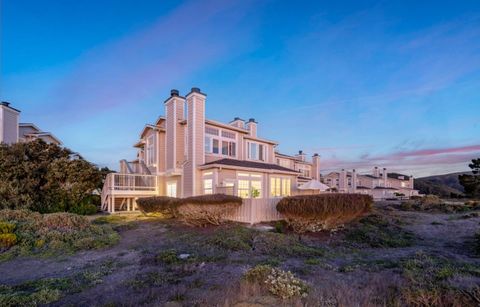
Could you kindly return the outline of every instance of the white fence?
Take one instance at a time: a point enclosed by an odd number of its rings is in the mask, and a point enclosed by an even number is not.
[[[263,222],[275,221],[283,219],[282,215],[276,210],[276,206],[280,199],[281,198],[270,198],[262,199],[244,199],[242,205],[236,209],[234,213],[227,217],[227,219],[239,222],[247,223],[252,224]]]

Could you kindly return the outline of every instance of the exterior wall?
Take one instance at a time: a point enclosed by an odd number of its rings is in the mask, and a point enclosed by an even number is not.
[[[161,131],[157,133],[157,173],[162,173],[166,171],[166,133],[162,131]]]
[[[19,134],[18,128],[19,120],[19,112],[13,110],[6,106],[0,105],[0,143],[5,143],[9,144],[18,142]]]
[[[185,137],[185,130],[184,126],[180,124],[180,121],[184,119],[184,106],[185,102],[184,99],[178,96],[172,96],[165,102],[166,128],[166,171],[173,172],[180,167],[184,160],[185,150],[185,145],[184,141]]]

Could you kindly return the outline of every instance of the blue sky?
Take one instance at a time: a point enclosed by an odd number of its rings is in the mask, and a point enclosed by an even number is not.
[[[164,113],[163,102],[172,87],[184,94],[192,87],[200,87],[207,95],[207,118],[229,122],[233,117],[254,118],[259,121],[259,135],[278,141],[282,152],[293,153],[300,149],[310,154],[317,152],[322,156],[322,172],[340,168],[365,170],[377,165],[419,176],[465,170],[469,160],[480,155],[480,3],[475,1],[305,1],[46,1],[2,1],[0,97],[22,111],[22,122],[34,122],[43,129],[54,133],[69,147],[97,164],[116,168],[119,160],[136,156],[133,146],[143,126]]]

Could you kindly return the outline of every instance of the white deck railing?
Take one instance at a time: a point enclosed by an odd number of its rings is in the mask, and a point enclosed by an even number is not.
[[[155,195],[158,190],[158,176],[152,175],[111,173],[106,176],[101,196],[102,206],[102,210],[107,210],[109,202],[114,196],[130,195],[147,196]]]

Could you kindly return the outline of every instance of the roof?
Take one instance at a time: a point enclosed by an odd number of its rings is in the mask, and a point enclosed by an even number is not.
[[[398,190],[396,188],[388,187],[382,187],[378,186],[373,189],[377,189],[390,190]]]
[[[378,176],[374,176],[369,174],[363,174],[359,176],[362,176],[374,179],[380,179],[382,178]]]
[[[287,172],[300,173],[296,171],[285,167],[284,167],[274,164],[258,162],[242,160],[238,160],[234,159],[233,159],[226,158],[222,159],[210,162],[204,164],[204,166],[213,165],[222,165],[242,167],[248,168],[252,168],[268,170],[274,170]]]
[[[387,177],[389,178],[401,180],[409,180],[410,178],[410,176],[405,175],[397,173],[387,173]],[[404,179],[401,179],[397,177],[402,177],[403,175]]]
[[[0,105],[5,107],[16,112],[20,113],[21,111],[15,108],[11,107],[9,102],[2,101],[1,103],[0,101]]]
[[[364,186],[358,186],[355,188],[360,189],[371,189],[371,188]]]
[[[41,131],[35,124],[31,123],[19,123],[19,127],[31,127],[39,132]]]
[[[39,137],[46,136],[50,137],[60,145],[63,143],[56,137],[51,133],[49,132],[36,132],[34,133],[29,133],[24,135],[27,136],[35,138]]]
[[[311,180],[312,178],[301,176],[296,177],[301,180]]]

